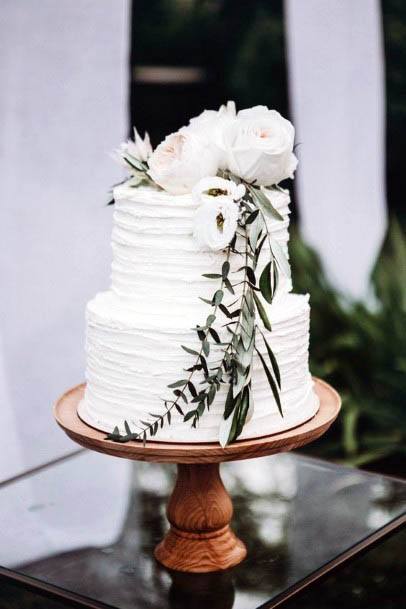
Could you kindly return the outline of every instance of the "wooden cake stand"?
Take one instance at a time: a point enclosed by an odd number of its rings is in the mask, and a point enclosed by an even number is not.
[[[84,394],[84,384],[75,387],[65,393],[57,402],[54,408],[56,421],[72,440],[89,449],[127,459],[165,463],[176,463],[178,467],[177,481],[167,507],[167,516],[171,526],[167,534],[155,549],[155,558],[169,569],[186,572],[203,573],[227,569],[241,562],[246,556],[245,544],[235,536],[230,526],[233,510],[232,502],[220,478],[219,467],[220,462],[260,457],[298,448],[320,437],[330,426],[338,415],[341,404],[340,398],[336,391],[323,381],[315,379],[315,389],[320,401],[319,411],[311,420],[291,430],[260,438],[238,441],[225,448],[216,443],[192,443],[188,444],[148,441],[145,446],[140,442],[117,443],[105,439],[106,433],[97,430],[82,422],[77,413],[77,407]]]

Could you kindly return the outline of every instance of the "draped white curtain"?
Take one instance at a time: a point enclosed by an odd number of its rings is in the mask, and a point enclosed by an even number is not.
[[[299,143],[298,154],[300,161],[296,184],[303,237],[319,251],[331,281],[347,295],[355,299],[367,296],[369,275],[380,246],[386,227],[385,178],[385,141],[384,64],[380,4],[378,0],[285,0],[285,12],[291,105]]]
[[[110,262],[111,209],[105,206],[107,189],[122,176],[109,155],[127,133],[129,0],[82,0],[76,3],[69,0],[2,0],[0,17],[0,187],[1,191],[0,214],[1,237],[0,254],[0,395],[2,399],[0,410],[0,480],[76,448],[56,426],[52,418],[51,404],[62,391],[82,380],[84,371],[84,311],[86,301],[98,290],[107,287]]]

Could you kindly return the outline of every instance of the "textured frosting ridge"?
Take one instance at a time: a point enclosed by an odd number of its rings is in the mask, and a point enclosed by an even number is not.
[[[115,189],[115,207],[112,240],[113,256],[111,289],[96,296],[87,306],[87,389],[79,410],[80,416],[92,426],[110,432],[116,426],[124,433],[124,419],[134,431],[139,430],[140,420],[150,420],[150,413],[164,413],[163,399],[170,399],[171,391],[166,385],[182,377],[182,370],[192,365],[194,358],[183,351],[181,345],[199,347],[193,326],[206,320],[209,308],[198,297],[210,298],[217,285],[216,281],[202,277],[202,273],[218,273],[224,258],[223,252],[207,252],[199,250],[193,237],[193,218],[196,206],[190,195],[172,195],[149,188],[134,188],[124,185]],[[290,279],[283,277],[273,304],[267,305],[273,333],[264,332],[278,360],[282,382],[281,398],[284,416],[280,416],[258,357],[254,354],[252,382],[253,386],[254,410],[240,437],[246,438],[272,434],[295,426],[314,416],[318,406],[308,365],[309,325],[308,296],[292,295]],[[165,441],[192,442],[218,441],[218,430],[224,407],[226,391],[225,385],[218,393],[209,411],[204,414],[197,429],[193,429],[174,411],[171,426],[165,425],[153,439]],[[271,235],[288,254],[289,192],[275,189],[268,193],[273,205],[283,217],[284,221],[270,220],[268,226]],[[231,271],[243,265],[238,254],[231,257]],[[265,347],[260,336],[256,343],[261,353],[265,353]],[[216,360],[216,348],[212,348],[209,361]],[[237,284],[239,275],[235,273],[233,278]]]

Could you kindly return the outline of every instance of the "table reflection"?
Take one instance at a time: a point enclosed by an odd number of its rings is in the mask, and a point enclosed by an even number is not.
[[[233,498],[235,511],[232,528],[248,547],[248,559],[230,571],[205,575],[171,573],[154,561],[152,551],[167,530],[165,507],[175,479],[175,466],[145,463],[132,463],[102,455],[86,452],[1,490],[0,511],[1,526],[0,555],[2,565],[20,572],[122,609],[173,609],[190,608],[253,609],[282,592],[399,515],[406,504],[406,484],[383,477],[364,473],[289,454],[221,465],[223,481]]]

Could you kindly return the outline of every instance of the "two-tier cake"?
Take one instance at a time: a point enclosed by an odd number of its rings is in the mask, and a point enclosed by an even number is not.
[[[116,440],[143,439],[183,442],[226,442],[272,434],[301,424],[315,415],[319,407],[308,365],[309,313],[308,296],[292,294],[288,259],[289,193],[277,185],[285,178],[292,177],[297,162],[293,152],[293,126],[276,112],[261,106],[236,113],[233,103],[215,111],[206,111],[152,150],[147,137],[143,141],[135,131],[135,141],[122,146],[120,156],[132,174],[129,180],[114,189],[115,204],[112,239],[113,256],[111,289],[90,300],[87,309],[87,387],[78,411],[81,418],[92,426],[110,433]]]

